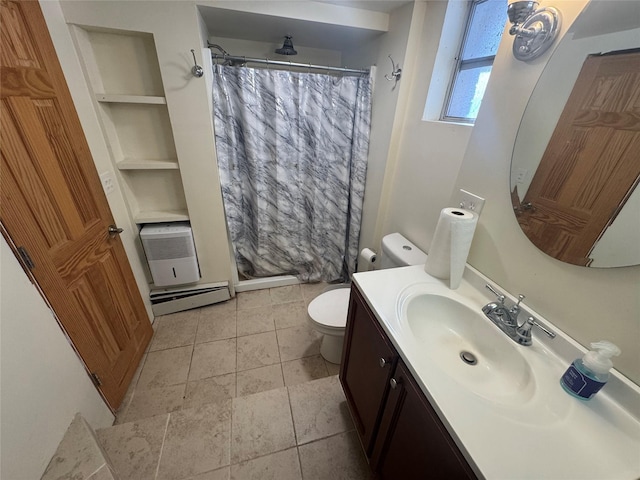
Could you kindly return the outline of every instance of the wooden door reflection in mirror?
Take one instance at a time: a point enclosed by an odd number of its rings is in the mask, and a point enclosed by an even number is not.
[[[590,255],[601,236],[613,221],[640,179],[640,50],[601,55],[591,55],[587,57],[530,186],[522,202],[518,201],[517,192],[511,193],[518,221],[528,238],[539,248],[549,255],[571,264],[588,266],[592,261]]]

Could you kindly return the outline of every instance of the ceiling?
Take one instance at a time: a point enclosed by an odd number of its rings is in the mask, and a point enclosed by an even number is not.
[[[285,34],[292,35],[294,45],[314,48],[343,51],[351,45],[369,41],[382,33],[378,30],[361,28],[302,20],[229,9],[204,6],[200,5],[199,10],[211,36],[241,39],[275,44],[282,43]],[[342,0],[321,0],[324,2],[344,7],[348,7],[385,13],[411,2],[401,0],[381,1],[373,0],[369,1],[357,0],[352,1]]]

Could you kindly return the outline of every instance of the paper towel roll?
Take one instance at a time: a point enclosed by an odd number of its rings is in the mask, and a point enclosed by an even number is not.
[[[360,266],[359,270],[363,271],[368,269],[373,266],[376,261],[377,257],[376,253],[372,250],[368,248],[363,248],[359,255],[359,266]]]
[[[436,278],[449,279],[450,288],[455,289],[459,287],[479,216],[475,213],[458,208],[445,208],[441,212],[425,266],[425,271]]]

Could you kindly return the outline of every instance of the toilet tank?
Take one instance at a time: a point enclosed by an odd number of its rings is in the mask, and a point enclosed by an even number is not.
[[[381,269],[404,266],[415,265],[421,265],[426,262],[427,256],[425,253],[399,233],[391,233],[382,238],[382,244]]]

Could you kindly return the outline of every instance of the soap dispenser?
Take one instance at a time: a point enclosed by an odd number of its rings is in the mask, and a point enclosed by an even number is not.
[[[573,396],[582,400],[589,400],[604,386],[608,379],[609,375],[609,371],[613,364],[610,358],[618,355],[622,352],[617,346],[610,342],[606,341],[601,341],[590,344],[592,350],[586,353],[582,359],[576,359],[570,366],[561,378],[560,382],[565,391]]]

